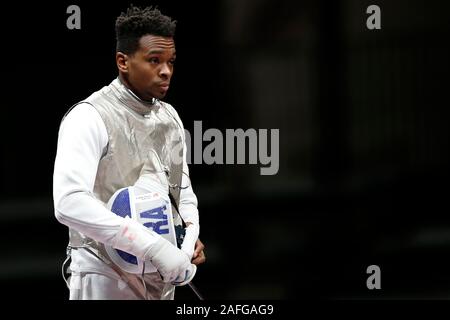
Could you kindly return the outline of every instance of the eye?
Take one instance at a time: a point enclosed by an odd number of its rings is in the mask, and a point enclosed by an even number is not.
[[[169,64],[174,65],[175,64],[175,60],[177,59],[171,59],[170,61],[169,59]]]
[[[149,59],[149,62],[155,64],[159,64],[159,59],[157,57],[153,57]]]

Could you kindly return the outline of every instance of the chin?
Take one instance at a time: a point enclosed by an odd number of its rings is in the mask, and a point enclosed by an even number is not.
[[[153,96],[157,99],[163,99],[166,95],[166,93],[158,93]]]

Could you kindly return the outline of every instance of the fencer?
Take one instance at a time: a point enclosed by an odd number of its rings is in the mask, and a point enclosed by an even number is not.
[[[170,85],[175,57],[175,44],[173,38],[176,23],[156,9],[150,8],[141,9],[132,6],[116,20],[117,47],[116,58],[119,76],[109,84],[73,106],[63,118],[59,131],[53,178],[53,195],[56,219],[69,228],[69,240],[68,253],[70,260],[69,273],[70,299],[174,299],[174,286],[187,284],[196,275],[196,265],[205,262],[204,246],[198,238],[200,228],[196,196],[191,185],[186,158],[186,145],[183,124],[176,111],[170,104],[162,101]],[[186,233],[179,249],[176,244],[176,230],[184,229]]]

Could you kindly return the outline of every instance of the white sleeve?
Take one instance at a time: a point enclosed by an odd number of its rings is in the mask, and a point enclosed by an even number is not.
[[[80,232],[89,237],[100,242],[111,245],[115,243],[115,237],[125,219],[116,215],[106,208],[105,204],[95,197],[93,191],[99,162],[108,143],[108,134],[104,123],[98,112],[90,104],[84,103],[76,106],[66,117],[61,124],[59,132],[53,179],[53,198],[56,218],[61,223]]]
[[[180,195],[180,201],[179,208],[180,214],[185,222],[189,222],[199,227],[199,222],[198,201],[193,189],[189,175],[189,170],[186,158],[186,149],[187,151],[186,144],[184,145],[183,166],[183,171],[181,187],[188,186],[190,187],[181,190]]]

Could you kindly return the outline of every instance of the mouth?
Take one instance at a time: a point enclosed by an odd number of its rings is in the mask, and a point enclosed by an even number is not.
[[[167,83],[162,83],[158,84],[159,87],[164,90],[168,90],[170,83],[166,82]]]

